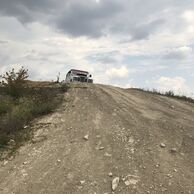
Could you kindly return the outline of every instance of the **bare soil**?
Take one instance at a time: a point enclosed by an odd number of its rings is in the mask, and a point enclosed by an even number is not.
[[[194,104],[133,89],[123,89],[110,86],[98,85],[76,85],[74,84],[64,96],[64,102],[56,112],[38,119],[33,122],[31,126],[35,133],[32,141],[28,142],[18,150],[16,156],[4,161],[0,162],[0,194],[109,194],[113,193],[126,194],[194,194]],[[115,177],[119,177],[119,183],[114,193],[111,187],[112,181]]]

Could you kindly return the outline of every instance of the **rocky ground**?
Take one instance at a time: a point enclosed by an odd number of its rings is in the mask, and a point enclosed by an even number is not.
[[[127,90],[109,86],[97,85],[72,85],[70,89],[64,96],[64,102],[58,110],[54,113],[43,117],[33,122],[31,126],[35,132],[33,139],[18,150],[16,156],[0,162],[0,194],[109,194],[113,193],[128,194],[194,194],[194,104],[162,96],[152,94],[132,89]]]

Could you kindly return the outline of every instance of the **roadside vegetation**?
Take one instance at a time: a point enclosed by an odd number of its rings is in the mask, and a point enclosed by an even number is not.
[[[62,94],[68,90],[66,85],[61,86],[59,83],[52,82],[42,85],[37,82],[27,81],[28,75],[28,71],[22,67],[17,73],[14,69],[1,76],[0,87],[0,159],[2,159],[6,156],[11,154],[34,134],[30,127],[30,123],[34,118],[50,113],[56,109],[60,104],[62,102],[63,96]]]
[[[137,89],[139,90],[155,94],[163,96],[165,96],[181,100],[189,102],[194,103],[194,99],[190,97],[188,97],[184,95],[180,95],[176,94],[171,90],[166,92],[162,92],[158,90],[154,89],[150,90],[144,89]]]

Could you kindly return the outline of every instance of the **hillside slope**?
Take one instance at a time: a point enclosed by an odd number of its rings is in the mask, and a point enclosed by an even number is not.
[[[194,193],[194,104],[189,103],[132,89],[127,90],[109,86],[97,85],[73,85],[64,97],[64,102],[58,110],[54,113],[43,117],[35,121],[31,126],[35,131],[35,135],[32,141],[20,148],[15,158],[0,163],[0,194],[96,194],[108,194],[112,193],[111,186],[112,180],[116,177],[120,178],[119,184],[114,193],[128,194],[163,193],[168,194],[181,193],[190,194]]]

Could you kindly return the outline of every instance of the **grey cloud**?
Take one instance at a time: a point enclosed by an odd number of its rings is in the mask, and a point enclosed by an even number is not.
[[[114,64],[118,63],[118,59],[117,61],[116,56],[118,56],[119,52],[117,51],[110,51],[112,52],[97,53],[94,54],[86,57],[86,59],[92,62],[97,62],[105,64]]]
[[[7,44],[8,42],[9,41],[1,40],[0,39],[0,44]]]
[[[164,20],[160,19],[159,20],[153,21],[147,24],[140,25],[140,26],[135,28],[132,33],[132,40],[139,40],[143,39],[148,38],[151,32],[152,30],[152,32],[156,31],[156,29],[164,23]]]
[[[61,32],[71,36],[80,37],[78,36],[96,37],[105,36],[111,34],[121,34],[129,37],[133,40],[139,40],[147,38],[156,31],[161,29],[163,24],[169,25],[170,20],[176,21],[176,15],[180,14],[186,8],[192,9],[194,5],[193,1],[188,0],[177,2],[177,0],[146,0],[142,2],[142,0],[101,0],[99,4],[94,0],[21,0],[0,0],[0,14],[2,15],[16,17],[20,22],[25,23],[36,21],[42,22],[55,27]],[[164,14],[165,9],[170,11],[166,11]],[[179,19],[179,23],[181,23],[180,18]],[[177,28],[178,25],[174,27]]]
[[[42,1],[36,0],[15,0],[17,1],[9,0],[0,0],[0,14],[5,16],[9,16],[16,17],[20,22],[25,23],[26,23],[43,19],[39,16],[43,16],[45,19],[49,13],[50,14],[53,10],[57,8],[57,4],[55,4],[55,1],[51,0],[40,0]]]
[[[186,59],[190,56],[192,52],[192,48],[188,47],[181,47],[179,48],[175,48],[168,51],[164,54],[163,58],[166,59],[175,60],[173,59],[177,60],[181,60]]]
[[[72,3],[67,6],[61,16],[61,17],[57,18],[56,23],[57,27],[63,31],[64,32],[74,36],[86,36],[97,37],[105,34],[106,31],[111,23],[111,20],[114,19],[115,15],[121,11],[122,11],[122,4],[121,4],[116,1],[115,2],[111,0],[105,0],[107,1],[103,1],[99,4],[98,4],[94,1],[89,1],[91,2],[85,1],[72,1]]]

